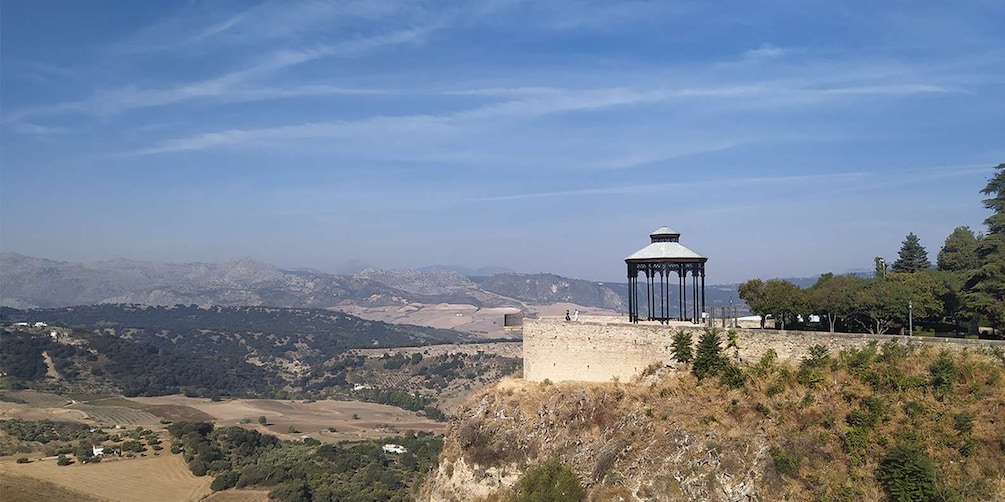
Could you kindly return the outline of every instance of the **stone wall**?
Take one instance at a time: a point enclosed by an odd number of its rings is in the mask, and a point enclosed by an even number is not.
[[[530,381],[572,381],[605,382],[614,380],[628,381],[652,364],[666,365],[672,360],[672,336],[676,329],[690,329],[696,345],[701,329],[690,325],[667,326],[654,323],[630,324],[625,318],[582,318],[577,322],[567,322],[560,318],[525,319],[523,337],[524,379]],[[974,349],[986,346],[1005,347],[1005,342],[999,341],[922,337],[747,329],[737,329],[740,362],[755,362],[770,349],[775,350],[781,360],[798,360],[807,355],[811,346],[824,345],[834,352],[853,347],[863,347],[872,341],[883,343],[893,340],[903,343],[918,343],[953,350]]]

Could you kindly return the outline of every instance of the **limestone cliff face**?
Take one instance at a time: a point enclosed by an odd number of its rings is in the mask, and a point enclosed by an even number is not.
[[[677,386],[673,381],[685,377],[671,372],[668,376],[650,376],[648,381],[629,384],[536,384],[517,379],[506,380],[475,395],[458,413],[450,425],[438,470],[426,480],[419,499],[436,501],[497,500],[509,494],[526,468],[553,456],[576,472],[591,500],[687,500],[732,501],[764,499],[766,482],[779,479],[770,466],[769,441],[755,417],[741,411],[737,416],[723,415],[725,403],[699,392],[687,392],[693,384]]]

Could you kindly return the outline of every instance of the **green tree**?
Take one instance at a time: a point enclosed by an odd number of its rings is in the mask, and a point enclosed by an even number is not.
[[[585,492],[575,474],[567,467],[563,465],[556,459],[552,458],[535,467],[528,469],[517,482],[516,488],[517,493],[513,500],[515,502],[578,502],[584,498]]]
[[[903,242],[900,250],[898,259],[893,263],[892,268],[894,271],[911,273],[930,268],[931,265],[928,259],[927,251],[920,243],[919,237],[910,232]]]
[[[918,446],[897,445],[882,459],[877,469],[876,477],[883,487],[891,501],[900,502],[907,502],[935,500],[935,471],[933,461]]]
[[[943,305],[939,299],[942,294],[942,283],[936,279],[935,271],[927,270],[920,273],[892,273],[889,277],[890,281],[905,286],[909,296],[908,300],[913,306],[913,314],[916,319],[940,319],[944,312]],[[896,312],[902,312],[896,318],[906,323],[908,313],[906,302],[902,306],[892,305],[892,309]]]
[[[936,291],[938,296],[938,300],[942,307],[942,314],[954,323],[954,332],[958,334],[961,330],[960,320],[966,318],[966,313],[963,300],[963,289],[966,281],[965,272],[946,271],[938,270],[929,270],[928,274],[936,284]]]
[[[739,297],[745,301],[753,314],[761,316],[761,328],[764,328],[765,322],[765,316],[769,313],[767,309],[767,304],[765,300],[765,283],[759,279],[752,279],[739,285],[738,292]]]
[[[977,235],[967,226],[959,226],[947,238],[937,257],[938,270],[953,272],[964,272],[976,270],[980,264],[980,258],[978,252],[982,237]]]
[[[692,371],[699,381],[705,378],[717,375],[726,364],[727,362],[722,355],[721,339],[719,330],[715,328],[706,328],[699,339],[695,358],[692,367]]]
[[[780,329],[784,330],[786,322],[794,322],[797,315],[804,313],[805,301],[803,290],[795,284],[785,280],[773,279],[766,282],[764,286],[764,299],[766,310],[773,315],[780,324]]]
[[[692,361],[694,356],[693,349],[693,342],[691,332],[684,329],[680,329],[673,335],[672,344],[673,357],[675,361],[686,364]]]
[[[258,423],[262,425],[267,425],[268,422],[266,417],[263,415],[258,417]]]
[[[870,333],[877,334],[884,334],[896,323],[906,321],[908,313],[908,304],[912,299],[912,294],[909,286],[902,281],[878,279],[861,280],[850,292],[853,315],[848,318]]]
[[[863,279],[851,275],[841,276],[835,276],[830,273],[822,275],[815,284],[808,289],[805,295],[807,310],[817,314],[825,316],[828,322],[830,332],[834,332],[837,321],[845,318],[853,313],[854,307],[852,300],[853,291]]]
[[[74,454],[79,461],[83,463],[87,463],[89,461],[93,458],[93,454],[92,445],[86,441],[81,441],[78,445],[74,451]]]
[[[1005,163],[996,166],[997,173],[980,193],[990,196],[982,202],[993,213],[984,221],[988,228],[988,234],[981,242],[978,249],[980,265],[966,284],[964,298],[968,308],[976,314],[986,316],[996,333],[1005,320],[1005,266]]]

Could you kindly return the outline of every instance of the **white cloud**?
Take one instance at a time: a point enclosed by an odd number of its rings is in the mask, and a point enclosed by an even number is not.
[[[743,60],[751,62],[757,62],[778,59],[784,56],[787,52],[786,50],[771,44],[766,43],[757,48],[746,51],[743,56]]]

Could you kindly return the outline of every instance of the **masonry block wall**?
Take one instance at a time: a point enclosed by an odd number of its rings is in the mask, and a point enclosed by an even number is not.
[[[592,322],[588,319],[570,323],[560,319],[525,319],[523,333],[524,378],[529,381],[567,381],[608,382],[615,378],[622,382],[631,380],[651,364],[669,364],[672,360],[671,339],[677,327],[619,322]],[[893,340],[903,343],[919,343],[952,350],[975,349],[986,346],[997,346],[1005,348],[1005,342],[998,341],[880,335],[764,330],[756,329],[737,329],[740,361],[754,363],[770,349],[774,350],[781,360],[797,361],[808,355],[810,346],[825,345],[834,353],[847,348],[865,346],[872,341],[883,343]],[[701,328],[689,328],[696,345],[701,332]]]

